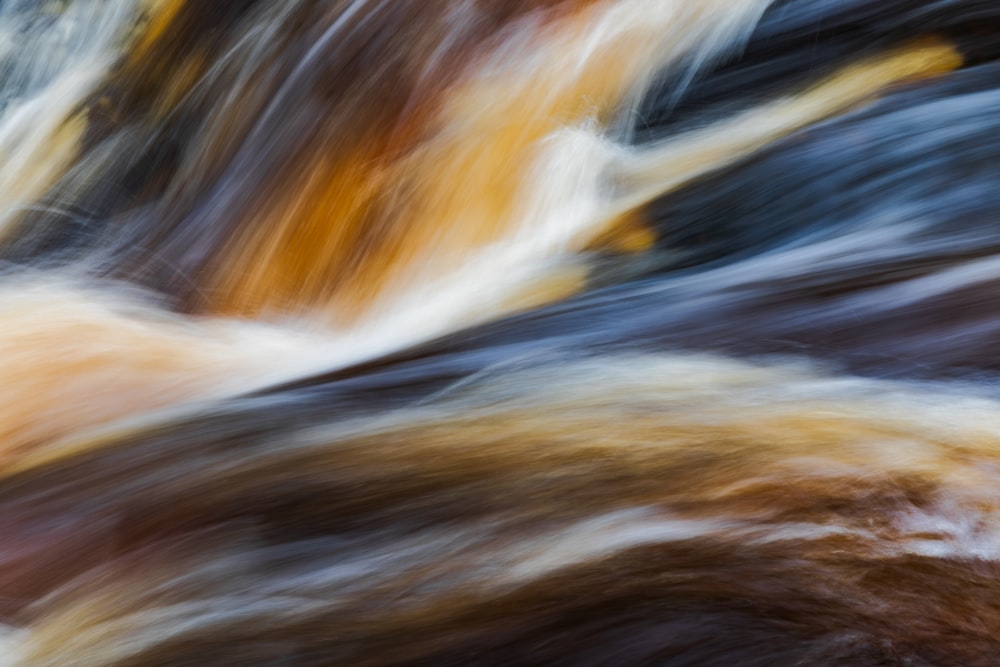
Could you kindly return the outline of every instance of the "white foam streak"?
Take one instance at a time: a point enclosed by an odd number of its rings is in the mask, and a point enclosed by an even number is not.
[[[27,630],[22,630],[0,624],[0,667],[17,667],[23,663],[23,652],[22,648],[27,640],[29,633]]]
[[[69,125],[74,114],[113,62],[130,22],[137,18],[141,0],[78,0],[61,9],[57,3],[28,2],[8,2],[0,8],[0,70],[8,72],[0,81],[0,163],[3,167],[0,183],[0,229],[24,206],[37,198],[75,156],[82,120],[75,129]]]
[[[471,254],[460,268],[442,278],[427,280],[416,275],[403,295],[376,305],[359,325],[342,338],[353,359],[366,358],[495,317],[498,312],[506,312],[519,294],[527,293],[561,270],[573,272],[572,255],[606,223],[615,198],[611,176],[612,167],[621,161],[625,136],[598,122],[596,116],[610,110],[594,108],[593,116],[574,126],[563,126],[542,139],[524,177],[524,186],[506,228],[512,230],[506,237]],[[733,0],[693,3],[683,0],[650,3],[646,0],[622,0],[607,5],[596,21],[587,24],[582,35],[574,32],[546,37],[535,53],[525,51],[524,35],[513,34],[510,44],[498,50],[495,61],[484,68],[485,75],[496,76],[505,70],[529,68],[542,61],[570,80],[619,52],[625,39],[630,45],[629,71],[617,74],[634,82],[617,112],[626,117],[654,76],[665,67],[700,67],[739,47],[772,0]],[[476,221],[441,221],[458,227]],[[516,74],[531,81],[530,70]],[[537,102],[542,109],[549,103],[542,98]]]

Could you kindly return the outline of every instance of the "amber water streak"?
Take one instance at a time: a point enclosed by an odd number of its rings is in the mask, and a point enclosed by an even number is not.
[[[598,246],[629,252],[647,250],[653,239],[635,212],[645,203],[704,174],[734,162],[774,140],[870,100],[897,84],[945,73],[963,64],[953,45],[938,39],[924,39],[855,63],[804,90],[761,105],[704,129],[697,129],[648,148],[625,149],[613,127],[655,73],[672,63],[704,61],[731,45],[764,4],[744,3],[737,12],[732,5],[663,6],[658,12],[621,2],[596,4],[561,20],[529,25],[496,46],[439,95],[438,109],[414,116],[394,149],[374,142],[382,158],[365,158],[365,151],[317,158],[301,187],[291,187],[291,201],[281,198],[278,210],[250,226],[261,230],[260,240],[239,245],[212,291],[223,299],[215,306],[228,315],[312,311],[367,341],[385,331],[408,331],[415,339],[569,295],[585,287],[587,274],[572,260],[574,253]]]
[[[233,252],[210,291],[219,295],[212,308],[228,314],[257,314],[272,309],[320,309],[339,326],[356,321],[363,311],[390,312],[409,291],[452,276],[464,266],[477,261],[476,253],[500,244],[515,245],[514,256],[523,250],[521,234],[532,234],[537,249],[531,257],[544,260],[564,243],[566,230],[589,221],[574,197],[588,198],[598,170],[554,163],[583,157],[566,151],[566,129],[603,133],[658,70],[670,62],[703,61],[728,48],[749,29],[767,3],[757,0],[735,3],[682,3],[598,2],[555,16],[533,12],[486,41],[484,52],[468,54],[442,47],[431,52],[412,47],[428,61],[406,64],[421,72],[411,100],[397,120],[390,119],[391,136],[380,128],[359,147],[305,158],[310,168],[300,184],[286,183],[288,190],[259,218],[251,217],[248,228],[261,230]],[[433,90],[440,68],[452,68],[451,85]],[[487,293],[499,274],[487,261],[482,265]],[[498,270],[508,273],[519,268],[508,260]],[[363,126],[357,130],[367,137],[374,131]],[[461,43],[470,39],[462,35],[449,38]],[[419,88],[431,85],[432,95]]]
[[[502,103],[481,110],[479,117],[464,107],[449,120],[460,127],[471,118],[515,134],[513,138],[484,145],[459,133],[453,137],[461,168],[412,169],[412,173],[427,181],[428,192],[421,201],[446,201],[429,220],[465,220],[463,213],[483,222],[449,238],[449,229],[426,225],[427,243],[400,246],[415,268],[402,273],[406,278],[381,301],[361,287],[370,311],[356,328],[351,341],[363,341],[358,349],[381,339],[383,349],[391,346],[389,332],[405,331],[416,339],[567,296],[587,285],[587,269],[576,260],[578,253],[597,248],[638,253],[650,247],[654,236],[643,224],[642,205],[708,172],[730,165],[763,146],[808,125],[856,107],[901,84],[941,74],[961,66],[963,60],[952,45],[940,39],[925,39],[858,61],[809,87],[702,129],[686,132],[656,145],[636,149],[624,147],[595,115],[574,123],[571,109],[562,109],[561,124],[548,125],[549,116],[534,125],[545,137],[518,134],[503,122],[504,113],[517,117],[516,108]],[[454,189],[450,183],[467,184],[481,167],[483,196],[465,198],[466,193],[479,193],[474,184]],[[498,87],[483,99],[505,99],[502,78],[479,82]],[[509,183],[503,175],[489,179],[490,164],[510,165]],[[433,143],[417,152],[420,157],[441,147]],[[375,264],[369,271],[390,276],[382,264]],[[545,95],[525,82],[525,94]],[[507,146],[522,146],[521,154],[503,152]],[[397,238],[407,244],[418,227]],[[450,176],[436,185],[430,177],[444,173]],[[445,165],[455,157],[442,154],[435,158]],[[574,111],[595,114],[599,106]],[[514,192],[513,196],[491,198],[495,193]],[[463,150],[457,143],[460,136],[468,142]],[[462,240],[452,247],[447,239]],[[485,155],[490,161],[476,162]]]
[[[897,0],[843,5],[906,14],[878,52],[868,35],[793,33],[775,59],[751,36],[768,0],[246,0],[75,1],[48,6],[122,10],[94,45],[0,90],[0,211],[65,204],[72,212],[45,220],[45,238],[3,258],[0,288],[0,667],[173,667],[177,665],[646,664],[995,665],[1000,597],[1000,326],[991,301],[1000,282],[996,212],[998,63],[963,67],[985,53],[979,28],[964,36],[945,9],[980,18],[987,3],[930,1],[914,14]],[[652,81],[719,92],[762,73],[777,79],[774,96],[738,95],[689,123],[651,125],[661,138],[633,146],[629,128]],[[822,17],[837,2],[792,2],[777,5],[756,34],[781,35],[793,10]],[[809,43],[843,57],[822,73],[786,67]],[[683,270],[664,265],[675,238],[657,234],[677,222],[676,253],[692,253]],[[587,290],[580,298],[474,328],[464,328]],[[838,50],[852,39],[872,50],[854,59]],[[922,24],[935,16],[951,40]],[[706,66],[736,53],[721,71]]]
[[[192,322],[144,305],[141,295],[101,290],[81,290],[61,281],[11,281],[0,292],[0,378],[0,471],[42,444],[123,418],[182,404],[190,404],[244,391],[254,385],[263,385],[308,368],[327,353],[324,345],[308,333],[209,319]]]
[[[226,483],[200,478],[199,471],[153,484],[150,522],[201,515],[209,508],[246,507],[287,487],[289,478],[306,485],[328,480],[332,510],[345,521],[382,523],[382,513],[402,504],[415,516],[452,516],[442,534],[429,530],[412,539],[394,534],[385,546],[374,538],[342,576],[336,567],[311,579],[268,571],[265,588],[241,589],[256,577],[252,533],[239,542],[245,551],[215,550],[209,539],[142,556],[141,563],[115,562],[105,577],[82,581],[40,606],[44,611],[21,647],[27,665],[57,665],[73,652],[81,665],[130,664],[131,657],[155,652],[189,627],[222,627],[227,634],[247,622],[315,637],[328,656],[351,650],[352,641],[363,641],[372,664],[404,662],[426,648],[411,633],[431,632],[445,642],[474,626],[482,606],[542,615],[557,604],[566,585],[573,606],[622,581],[634,580],[645,593],[672,591],[683,601],[684,583],[721,586],[744,553],[765,564],[771,548],[788,570],[781,579],[805,571],[783,595],[816,595],[829,585],[853,594],[828,599],[863,617],[866,590],[882,590],[864,574],[872,568],[937,549],[964,559],[996,546],[1000,534],[986,527],[968,535],[958,511],[990,525],[1000,511],[997,478],[996,402],[967,396],[925,393],[904,384],[839,380],[803,367],[754,365],[701,356],[620,356],[477,379],[421,405],[297,434],[268,452],[247,451],[226,466]],[[909,629],[918,641],[936,641],[934,624]],[[737,600],[749,594],[737,583],[719,589]],[[892,631],[906,627],[904,618],[885,619]],[[888,594],[891,609],[915,610]],[[405,649],[379,634],[408,638]],[[308,633],[312,622],[337,632]],[[683,557],[696,544],[696,563]],[[304,502],[283,511],[309,511]],[[720,579],[690,580],[707,572]],[[334,480],[351,480],[347,493]],[[862,560],[837,560],[846,553]]]
[[[150,3],[137,40],[96,108],[107,102],[112,125],[91,127],[96,134],[137,119],[151,127],[176,117],[204,124],[163,196],[179,208],[203,200],[232,202],[196,223],[220,230],[207,246],[209,273],[192,275],[206,313],[273,318],[306,315],[368,339],[376,329],[413,331],[413,340],[571,294],[586,285],[586,274],[573,254],[594,247],[641,252],[654,240],[633,211],[649,200],[800,128],[871,98],[892,84],[953,69],[962,61],[949,44],[927,40],[851,65],[821,83],[704,129],[682,134],[658,146],[627,150],[622,144],[633,103],[659,71],[697,68],[737,47],[769,2],[662,4],[653,9],[637,1],[519,3],[504,9],[473,5],[428,11],[424,6],[359,1],[337,3],[326,13],[304,1],[280,7],[229,5],[211,8],[179,1]],[[274,64],[295,53],[329,72],[323,85]],[[267,122],[283,105],[306,119],[294,134]],[[371,77],[357,68],[350,57],[376,58],[373,43],[381,48]],[[233,161],[242,144],[261,151],[260,163]],[[205,41],[201,28],[223,20],[227,30],[214,42]],[[63,133],[67,157],[75,151],[81,127]],[[214,195],[200,185],[229,171]],[[305,49],[292,38],[303,29],[316,46]],[[198,111],[212,97],[222,100],[217,108]],[[342,31],[346,53],[335,51]]]

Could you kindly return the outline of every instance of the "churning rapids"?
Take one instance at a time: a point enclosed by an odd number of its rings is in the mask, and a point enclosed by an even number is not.
[[[1000,2],[980,0],[0,0],[0,667],[307,666],[349,665],[994,666],[1000,663]]]

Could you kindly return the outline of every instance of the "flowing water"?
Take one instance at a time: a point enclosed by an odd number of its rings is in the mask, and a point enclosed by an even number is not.
[[[996,665],[1000,659],[1000,286],[1000,5],[978,0],[0,0],[0,667],[240,665]]]

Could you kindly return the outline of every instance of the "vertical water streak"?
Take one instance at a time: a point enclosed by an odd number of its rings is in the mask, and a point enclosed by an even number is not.
[[[595,3],[553,20],[531,14],[485,44],[488,50],[468,64],[448,63],[450,40],[460,41],[475,17],[457,8],[452,18],[457,35],[443,38],[431,59],[421,65],[421,82],[433,80],[440,66],[459,67],[457,82],[442,90],[438,108],[415,131],[420,139],[387,162],[376,162],[367,176],[355,163],[347,173],[325,180],[323,167],[287,192],[272,212],[256,210],[250,226],[210,290],[219,299],[211,306],[232,314],[254,314],[271,308],[313,311],[347,335],[345,346],[363,356],[399,345],[402,331],[408,343],[579,290],[585,278],[567,254],[604,223],[610,191],[606,173],[627,133],[625,119],[654,76],[665,68],[697,68],[738,48],[770,1],[650,4],[629,0]],[[237,166],[209,205],[217,215],[228,215],[247,169]]]

